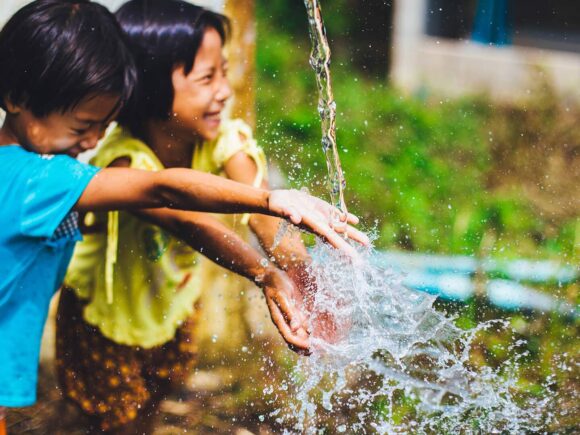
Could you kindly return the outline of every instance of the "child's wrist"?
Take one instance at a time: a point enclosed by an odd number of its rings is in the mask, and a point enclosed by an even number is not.
[[[267,276],[272,273],[272,269],[276,269],[270,261],[265,257],[261,257],[261,258],[257,260],[255,265],[250,269],[249,274],[250,279],[258,286],[262,287],[264,281]]]
[[[271,212],[270,207],[270,202],[271,192],[270,190],[266,190],[265,193],[265,209],[267,212]]]

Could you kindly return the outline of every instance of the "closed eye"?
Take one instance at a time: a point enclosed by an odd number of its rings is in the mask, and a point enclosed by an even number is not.
[[[214,75],[213,76],[213,73],[204,76],[199,79],[200,82],[208,82],[212,80]]]
[[[70,130],[74,133],[72,134],[79,136],[87,132],[88,130],[88,128],[84,128],[82,129],[72,129]]]

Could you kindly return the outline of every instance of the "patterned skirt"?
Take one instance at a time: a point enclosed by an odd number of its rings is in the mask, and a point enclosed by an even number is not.
[[[59,380],[64,396],[77,404],[85,414],[97,419],[102,430],[110,430],[119,429],[135,420],[139,414],[164,398],[174,386],[182,384],[194,369],[197,352],[197,347],[192,337],[196,320],[195,315],[178,328],[174,337],[171,341],[157,347],[146,349],[118,344],[102,335],[99,329],[85,322],[82,315],[84,304],[72,290],[64,288],[61,292],[57,316],[56,361]]]

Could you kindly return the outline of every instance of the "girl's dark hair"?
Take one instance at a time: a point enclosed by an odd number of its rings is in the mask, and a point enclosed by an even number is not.
[[[135,104],[122,111],[118,119],[119,123],[129,128],[133,134],[139,135],[141,125],[146,121],[152,119],[165,120],[169,118],[173,103],[174,93],[172,82],[172,72],[176,66],[183,65],[186,75],[192,70],[195,57],[200,46],[206,29],[211,28],[217,30],[224,44],[228,37],[230,25],[227,17],[181,0],[131,0],[120,7],[116,14],[117,19],[125,33],[138,69],[138,85],[135,95]]]
[[[0,33],[0,106],[5,109],[5,102],[8,97],[12,103],[22,105],[31,111],[35,116],[42,117],[54,112],[65,112],[75,108],[83,99],[94,95],[111,94],[121,96],[119,105],[124,106],[129,100],[136,83],[136,70],[130,53],[124,41],[123,33],[113,14],[101,5],[84,0],[37,0],[23,7],[11,17]]]

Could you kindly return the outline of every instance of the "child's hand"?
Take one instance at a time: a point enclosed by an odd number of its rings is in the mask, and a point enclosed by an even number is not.
[[[306,329],[306,319],[299,309],[299,301],[295,298],[300,296],[289,277],[282,271],[274,267],[268,267],[263,277],[257,283],[263,290],[270,313],[272,319],[282,336],[292,350],[302,354],[308,354],[309,344],[309,335]]]
[[[349,213],[346,217],[346,222],[333,223],[333,216],[340,215],[340,211],[324,201],[300,191],[294,190],[275,190],[270,193],[269,202],[269,210],[276,215],[286,218],[294,224],[313,232],[322,237],[333,246],[346,252],[353,257],[357,257],[356,250],[338,233],[344,233],[350,238],[366,246],[370,244],[367,236],[350,225],[360,222],[357,217]]]
[[[337,318],[336,314],[326,311],[315,310],[314,306],[314,302],[318,289],[316,281],[313,275],[308,272],[307,265],[295,265],[288,268],[287,273],[297,287],[298,294],[295,298],[308,314],[310,318],[309,333],[314,337],[321,339],[330,344],[334,344],[338,342],[348,334],[350,327],[350,319],[343,319]]]

